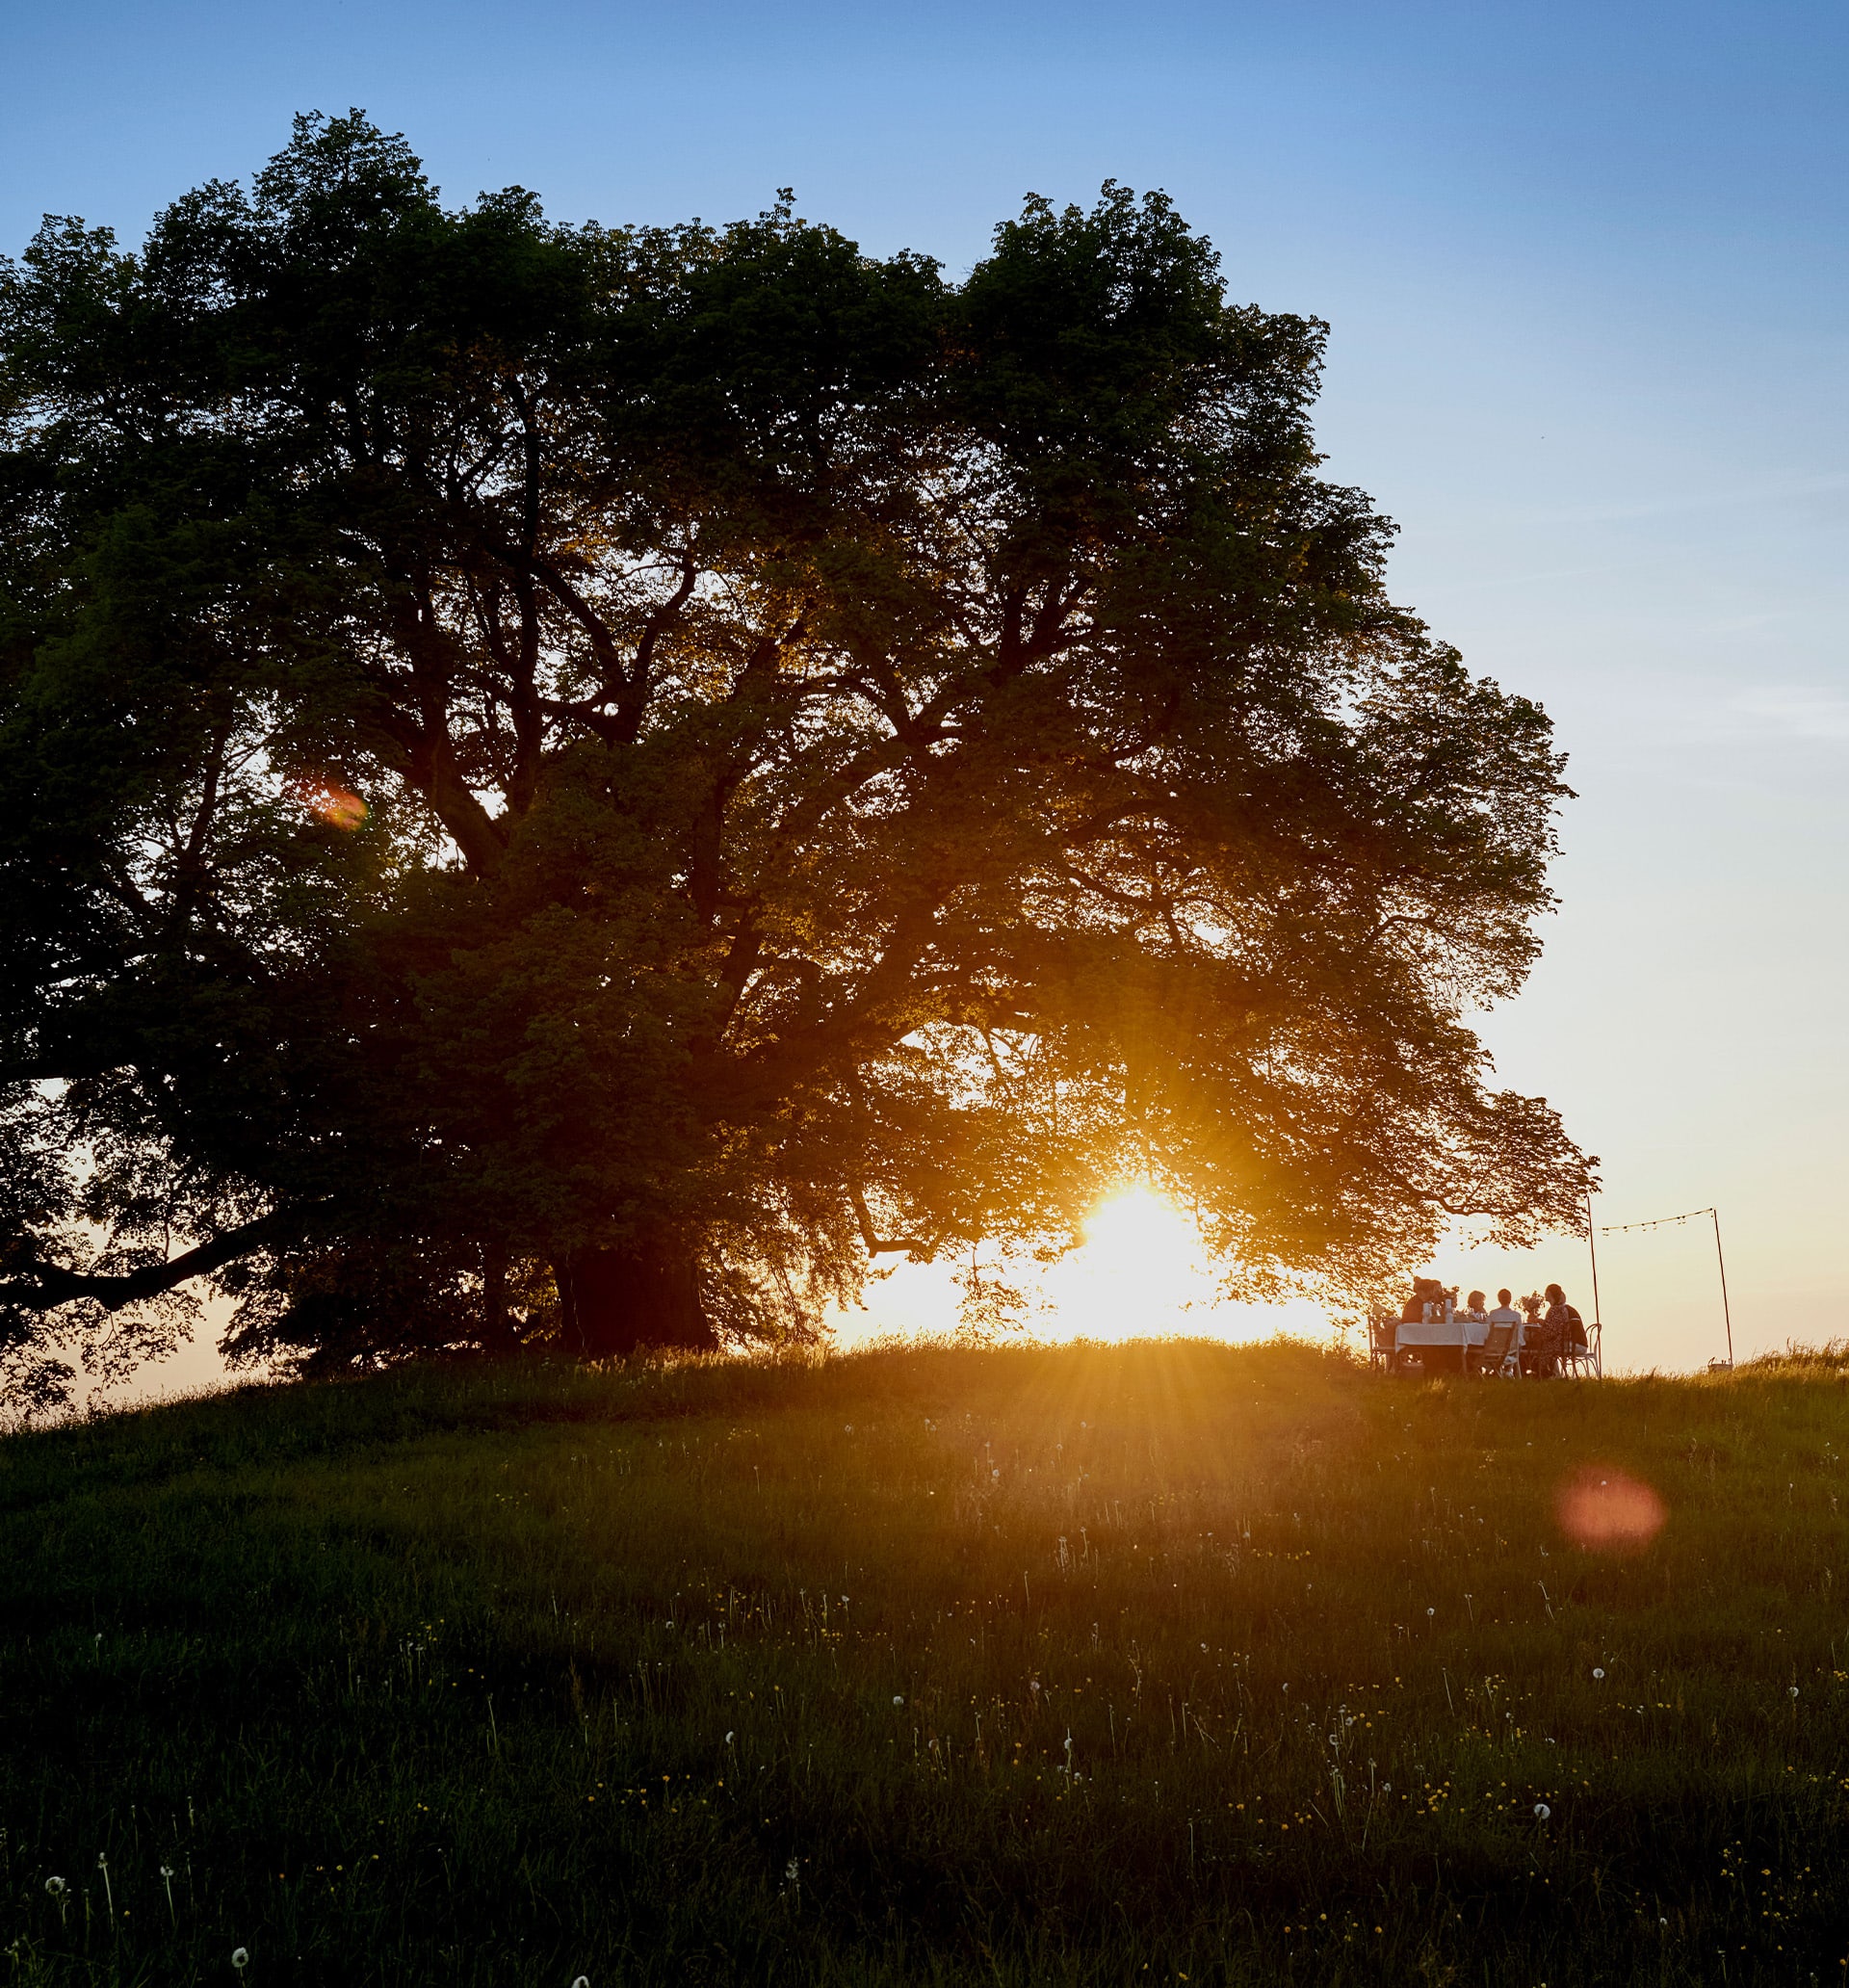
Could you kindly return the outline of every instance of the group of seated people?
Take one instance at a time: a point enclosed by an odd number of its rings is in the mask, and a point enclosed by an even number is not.
[[[1495,1309],[1486,1309],[1486,1295],[1481,1291],[1470,1291],[1463,1305],[1457,1304],[1457,1287],[1445,1288],[1437,1279],[1415,1278],[1412,1295],[1400,1313],[1402,1322],[1455,1321],[1515,1327],[1510,1344],[1517,1350],[1523,1373],[1544,1377],[1554,1375],[1568,1355],[1585,1350],[1589,1344],[1584,1321],[1559,1284],[1550,1283],[1542,1294],[1532,1293],[1519,1300],[1519,1311],[1508,1288],[1498,1290]]]

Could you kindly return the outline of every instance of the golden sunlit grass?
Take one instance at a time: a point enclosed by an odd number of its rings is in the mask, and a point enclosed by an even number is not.
[[[20,1982],[222,1982],[234,1946],[248,1949],[247,1983],[640,1983],[1598,1982],[1840,1981],[1849,1888],[1837,1848],[1849,1813],[1849,1657],[1839,1593],[1849,1390],[1835,1359],[1699,1380],[1537,1384],[1390,1381],[1310,1347],[1182,1345],[888,1352],[790,1367],[711,1364],[591,1376],[527,1369],[430,1372],[197,1403],[0,1444],[0,1946]]]

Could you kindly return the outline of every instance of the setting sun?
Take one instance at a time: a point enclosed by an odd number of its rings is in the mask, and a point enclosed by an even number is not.
[[[1309,1298],[1265,1305],[1221,1295],[1221,1279],[1192,1216],[1146,1184],[1124,1189],[1102,1202],[1087,1221],[1083,1245],[1047,1271],[1043,1283],[1044,1307],[1032,1329],[1043,1340],[1091,1339],[1115,1342],[1137,1338],[1181,1335],[1244,1343],[1289,1331],[1320,1340],[1329,1332],[1327,1315]]]
[[[1091,1212],[1081,1245],[1026,1282],[1027,1314],[1019,1322],[1025,1336],[1043,1343],[1092,1340],[1111,1343],[1177,1335],[1248,1344],[1287,1332],[1319,1341],[1330,1331],[1326,1312],[1308,1297],[1266,1305],[1222,1296],[1220,1277],[1192,1216],[1147,1184],[1133,1184],[1107,1197]],[[951,1333],[958,1328],[958,1294],[951,1263],[896,1265],[876,1281],[864,1307],[837,1312],[831,1322],[837,1346],[849,1347],[896,1333]]]
[[[1215,1305],[1215,1281],[1196,1225],[1185,1212],[1145,1185],[1122,1190],[1102,1203],[1087,1221],[1083,1245],[1050,1269],[1044,1279],[1047,1313],[1040,1328],[1042,1336],[1059,1339],[1082,1337],[1109,1341],[1183,1332],[1222,1334],[1226,1308]]]

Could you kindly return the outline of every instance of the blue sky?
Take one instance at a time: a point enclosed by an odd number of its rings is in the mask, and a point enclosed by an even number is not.
[[[1334,327],[1320,429],[1334,476],[1364,485],[1402,527],[1393,588],[1483,670],[1542,697],[1555,716],[1581,798],[1569,813],[1548,957],[1525,995],[1486,1026],[1509,1080],[1554,1097],[1605,1165],[1609,1221],[1720,1203],[1741,1347],[1841,1331],[1849,1110],[1841,990],[1849,965],[1849,717],[1845,281],[1849,7],[1794,5],[1241,5],[854,7],[359,5],[6,5],[0,89],[0,248],[17,250],[43,210],[78,213],[134,237],[160,204],[207,176],[244,176],[283,141],[293,111],[358,105],[409,137],[452,199],[515,181],[535,188],[558,217],[657,221],[757,212],[780,187],[877,252],[911,246],[962,271],[1027,191],[1084,201],[1106,177],[1164,189],[1219,248],[1236,297],[1324,317]],[[1690,1366],[1721,1347],[1712,1269],[1688,1232],[1613,1243],[1602,1268],[1614,1353],[1630,1365]],[[1473,1283],[1577,1274],[1583,1254],[1562,1244],[1524,1264],[1460,1255],[1440,1267]]]

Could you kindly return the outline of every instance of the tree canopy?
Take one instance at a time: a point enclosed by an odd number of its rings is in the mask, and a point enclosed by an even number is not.
[[[552,1336],[582,1352],[804,1331],[881,1258],[1065,1245],[1111,1183],[1143,1177],[1198,1211],[1237,1289],[1361,1295],[1421,1257],[1459,1214],[1511,1243],[1576,1220],[1588,1166],[1545,1101],[1496,1089],[1470,1013],[1518,989],[1534,958],[1564,767],[1540,708],[1478,676],[1385,592],[1391,527],[1363,493],[1322,480],[1311,422],[1325,327],[1228,301],[1216,255],[1162,197],[1108,185],[1089,211],[1030,197],[962,283],[919,254],[878,258],[778,203],[729,227],[559,225],[520,188],[446,208],[405,144],[356,115],[308,118],[248,189],[214,181],[166,210],[136,253],[78,221],[48,219],[0,292],[0,1323],[23,1388],[55,1386],[61,1345],[118,1363],[161,1344],[201,1288],[237,1295],[232,1349],[338,1363]]]

